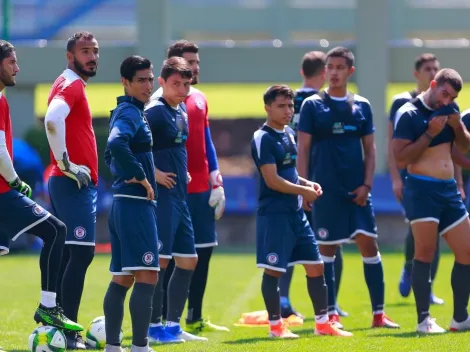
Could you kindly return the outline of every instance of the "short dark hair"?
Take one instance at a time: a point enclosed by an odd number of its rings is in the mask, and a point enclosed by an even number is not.
[[[197,45],[193,43],[186,40],[181,40],[177,41],[168,48],[167,53],[167,58],[170,58],[174,56],[181,57],[183,57],[184,52],[185,53],[198,53],[199,49]]]
[[[303,73],[306,78],[314,77],[320,73],[324,67],[326,63],[326,53],[319,51],[310,51],[303,56],[301,65]]]
[[[5,40],[0,40],[0,64],[5,58],[9,57],[12,52],[15,52],[15,49],[13,45],[9,42]]]
[[[294,93],[292,89],[288,86],[286,85],[272,85],[274,86],[270,86],[264,94],[263,98],[265,105],[270,105],[275,101],[278,96],[282,96],[293,100],[294,98]]]
[[[430,62],[438,61],[436,56],[434,54],[430,53],[423,53],[415,58],[415,62],[414,65],[415,71],[419,71],[420,69],[425,63]]]
[[[160,76],[165,82],[171,75],[178,74],[184,79],[191,79],[193,75],[192,71],[188,63],[184,58],[175,56],[171,57],[164,61],[161,71]]]
[[[137,55],[132,55],[134,56],[127,57],[122,63],[120,67],[120,71],[121,77],[127,79],[128,81],[132,81],[137,71],[148,69],[152,69],[152,64],[150,60],[144,57]]]
[[[439,71],[434,78],[434,79],[437,83],[438,87],[446,83],[448,83],[456,92],[460,92],[462,88],[463,84],[463,80],[459,73],[456,70],[448,68],[444,68]]]
[[[91,40],[95,39],[94,35],[90,32],[86,31],[80,31],[75,33],[68,39],[67,44],[67,51],[71,53],[74,49],[77,41],[83,38],[85,40]]]
[[[326,54],[326,60],[327,60],[331,57],[337,57],[344,58],[346,61],[347,66],[351,67],[354,66],[355,57],[351,50],[347,49],[347,48],[339,46],[332,49]]]

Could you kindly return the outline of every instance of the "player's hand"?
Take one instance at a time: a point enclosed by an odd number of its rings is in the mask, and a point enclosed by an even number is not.
[[[67,152],[64,152],[62,161],[58,159],[57,164],[60,170],[67,176],[72,179],[76,181],[79,189],[87,186],[91,181],[90,170],[87,166],[74,164],[69,159]]]
[[[32,196],[32,191],[31,187],[27,184],[25,182],[21,181],[19,177],[18,176],[15,180],[9,183],[10,188],[14,189],[15,190],[29,198],[33,197]]]
[[[447,124],[451,126],[454,129],[459,127],[461,119],[460,114],[456,113],[455,113],[448,116]]]
[[[155,195],[154,191],[152,187],[146,178],[144,180],[140,181],[136,180],[136,178],[135,177],[130,180],[126,180],[125,183],[129,184],[132,183],[136,183],[140,184],[146,189],[147,193],[147,199],[149,200],[153,200],[155,199]]]
[[[225,204],[226,202],[224,189],[221,185],[212,189],[211,192],[209,199],[209,205],[214,208],[215,208],[215,220],[219,220],[222,216],[224,212],[225,208]]]
[[[191,173],[187,172],[187,183],[190,183],[192,179],[190,174]]]
[[[315,188],[307,186],[304,186],[303,189],[302,196],[304,201],[305,201],[308,203],[310,203],[316,200],[319,196],[318,192],[315,189]]]
[[[354,199],[353,197],[353,202],[360,206],[365,206],[368,198],[369,192],[369,188],[363,185],[361,185],[353,191],[350,193],[355,195]]]
[[[428,127],[426,132],[432,137],[434,137],[438,135],[444,128],[445,127],[448,120],[448,116],[434,116],[428,123]]]
[[[176,181],[173,179],[177,177],[177,175],[176,174],[169,172],[164,172],[158,169],[156,169],[155,175],[157,183],[169,189],[171,189],[176,185]]]
[[[318,196],[320,196],[324,193],[323,192],[322,188],[320,184],[313,182],[309,182],[311,183],[311,187],[316,191]]]
[[[399,179],[393,181],[392,184],[392,189],[395,196],[397,200],[401,202],[402,200],[403,192],[403,188],[404,186],[402,181],[399,177]]]
[[[466,199],[466,195],[465,191],[464,186],[463,184],[458,184],[457,187],[458,185],[458,189],[461,195],[461,197],[464,201]]]

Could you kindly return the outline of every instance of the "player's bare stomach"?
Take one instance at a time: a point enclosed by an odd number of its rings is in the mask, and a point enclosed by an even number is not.
[[[428,148],[421,156],[417,162],[408,165],[407,170],[411,174],[426,176],[444,180],[446,180],[454,178],[454,168],[451,156],[451,145],[449,142],[444,144],[440,144],[434,147]]]

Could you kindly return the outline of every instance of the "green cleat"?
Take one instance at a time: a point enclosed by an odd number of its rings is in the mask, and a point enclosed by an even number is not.
[[[53,326],[66,331],[82,331],[85,329],[80,325],[72,321],[65,316],[61,307],[57,306],[52,308],[48,308],[40,305],[37,309],[34,315],[34,319],[37,323],[41,323],[46,326]]]
[[[197,334],[203,332],[229,332],[229,329],[226,327],[216,325],[212,323],[208,320],[205,320],[201,319],[201,320],[191,323],[186,322],[186,331],[191,333],[193,334]]]

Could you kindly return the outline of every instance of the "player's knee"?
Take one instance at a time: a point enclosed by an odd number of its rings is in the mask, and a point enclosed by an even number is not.
[[[160,268],[166,269],[169,265],[170,261],[171,260],[167,258],[163,258],[160,256],[159,260],[159,264]]]
[[[436,244],[434,243],[415,243],[415,248],[414,259],[421,261],[421,262],[430,263],[432,262],[435,256],[436,250]]]
[[[143,283],[147,284],[156,285],[158,278],[158,271],[154,270],[138,270],[140,271],[135,271],[134,275],[135,277],[135,282]]]
[[[70,252],[70,262],[76,269],[80,269],[85,270],[89,267],[94,257],[95,253],[95,246],[75,245],[68,245]]]
[[[277,278],[279,278],[285,273],[283,272],[269,269],[265,269],[264,272],[264,274]]]
[[[372,237],[361,234],[360,234],[355,238],[359,251],[360,251],[362,256],[365,257],[376,257],[378,254],[378,245],[376,239]]]
[[[134,276],[130,275],[114,275],[112,279],[113,282],[119,285],[129,288],[133,285],[134,281]]]
[[[322,256],[330,257],[334,257],[336,253],[337,247],[337,245],[319,245],[319,250]]]
[[[323,276],[324,272],[324,267],[323,263],[319,263],[321,264],[308,264],[304,265],[305,270],[306,272],[306,276],[311,278],[316,277]]]
[[[187,270],[195,270],[198,261],[198,257],[197,256],[195,257],[175,257],[175,262],[176,266],[182,269]]]
[[[59,243],[65,243],[65,241],[67,230],[66,225],[61,221],[57,218],[51,215],[47,220],[43,222],[38,225],[38,231],[34,232],[45,242],[56,241]]]

